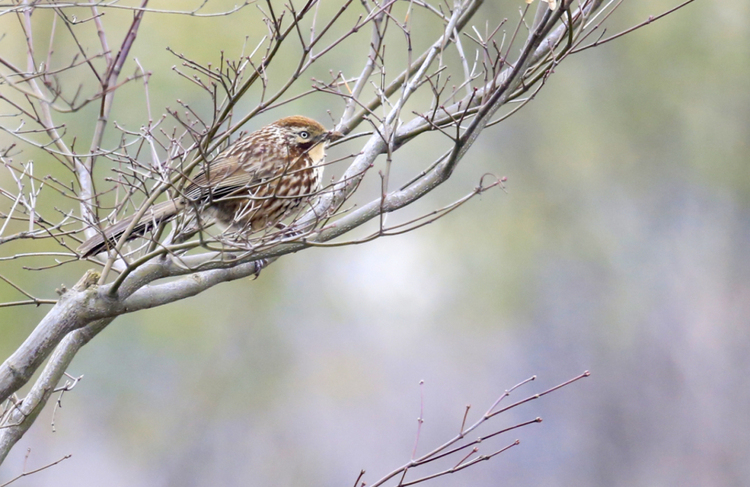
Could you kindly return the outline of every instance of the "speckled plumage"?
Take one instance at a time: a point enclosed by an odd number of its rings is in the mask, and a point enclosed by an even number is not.
[[[157,223],[171,219],[187,208],[194,208],[204,218],[211,218],[243,235],[261,230],[278,223],[321,190],[326,142],[342,137],[337,133],[328,131],[318,122],[303,116],[293,116],[284,118],[240,138],[191,177],[180,198],[155,205],[137,224],[129,238],[141,237]],[[131,219],[127,218],[105,229],[104,233],[85,241],[78,250],[84,257],[94,255],[116,245],[117,241],[130,224]]]

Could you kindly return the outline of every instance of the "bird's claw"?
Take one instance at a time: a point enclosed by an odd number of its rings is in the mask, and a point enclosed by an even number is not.
[[[253,280],[254,280],[258,279],[262,270],[268,263],[267,259],[258,259],[260,260],[255,261],[255,270],[253,274],[254,275]]]

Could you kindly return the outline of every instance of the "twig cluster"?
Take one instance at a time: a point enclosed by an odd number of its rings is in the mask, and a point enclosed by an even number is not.
[[[472,406],[467,404],[458,434],[449,440],[423,455],[416,457],[423,420],[423,410],[421,406],[417,434],[412,460],[392,471],[370,485],[372,487],[378,487],[398,478],[397,487],[413,485],[439,477],[455,473],[492,458],[520,444],[520,440],[516,439],[499,448],[492,449],[487,453],[480,454],[481,444],[492,438],[534,424],[542,423],[542,418],[538,417],[512,425],[469,440],[468,435],[490,420],[512,409],[540,398],[590,375],[588,370],[581,374],[541,393],[535,394],[501,408],[500,403],[517,389],[535,380],[535,375],[505,391],[476,422],[470,425],[465,424]],[[426,466],[438,461],[447,462],[452,466],[406,481],[407,474],[421,467]],[[362,480],[366,471],[362,470],[357,478],[353,487],[363,487],[367,485]]]

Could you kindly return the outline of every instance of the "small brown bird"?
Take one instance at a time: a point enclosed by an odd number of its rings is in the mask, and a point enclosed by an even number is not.
[[[340,139],[343,135],[338,132],[328,131],[317,121],[301,116],[290,116],[279,120],[237,140],[214,159],[206,164],[192,177],[178,198],[155,205],[145,213],[128,236],[128,240],[141,236],[162,222],[168,221],[192,208],[201,221],[198,228],[206,225],[205,221],[216,221],[243,236],[276,225],[304,202],[310,200],[321,188],[326,143]],[[115,247],[119,239],[131,223],[133,217],[128,217],[107,228],[101,233],[84,242],[78,249],[82,259]]]

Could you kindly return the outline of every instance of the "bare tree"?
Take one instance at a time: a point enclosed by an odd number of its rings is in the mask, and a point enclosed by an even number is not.
[[[318,0],[289,3],[266,2],[257,5],[267,32],[260,43],[233,59],[223,56],[218,66],[199,64],[188,55],[173,53],[181,65],[173,73],[203,90],[208,111],[178,100],[181,109],[154,115],[149,104],[139,131],[111,123],[113,101],[124,86],[140,82],[148,100],[150,78],[169,74],[148,72],[128,57],[146,15],[230,16],[254,3],[248,1],[228,11],[208,12],[205,1],[194,11],[151,10],[145,0],[137,8],[116,2],[11,2],[0,6],[0,17],[16,19],[17,36],[25,38],[25,51],[17,58],[0,56],[0,99],[4,107],[0,128],[11,140],[0,152],[7,177],[0,190],[3,201],[0,244],[34,240],[33,251],[5,253],[0,260],[34,263],[25,267],[33,273],[86,259],[100,270],[90,270],[70,289],[58,289],[59,299],[40,298],[23,289],[10,274],[0,274],[0,278],[23,297],[1,306],[53,306],[24,343],[0,367],[0,463],[32,424],[53,393],[71,389],[76,380],[59,385],[75,353],[120,315],[191,297],[217,284],[253,275],[282,256],[314,247],[349,245],[412,231],[451,212],[476,195],[504,184],[502,178],[478,174],[476,188],[454,203],[394,224],[386,217],[407,207],[448,180],[481,133],[526,106],[566,57],[613,40],[684,6],[692,0],[616,35],[605,36],[602,24],[623,2],[611,0],[546,1],[522,3],[518,21],[489,25],[475,21],[483,0],[457,0],[453,2],[348,0],[326,18]],[[179,238],[186,221],[156,222],[142,235],[133,234],[135,224],[129,225],[105,255],[84,257],[77,246],[128,215],[143,219],[156,202],[181,195],[193,174],[206,167],[248,121],[261,114],[316,93],[344,103],[342,112],[333,116],[336,130],[347,136],[333,144],[352,154],[328,163],[347,163],[346,171],[314,195],[308,195],[300,210],[288,217],[285,223],[249,233],[200,225],[188,238]],[[390,172],[397,150],[430,131],[442,135],[445,153],[408,179],[395,181]],[[348,43],[365,41],[368,52],[356,76],[334,71],[327,80],[309,79],[311,69]],[[429,17],[439,32],[422,53],[413,52],[412,18],[417,14]],[[97,108],[84,133],[69,132],[65,121],[89,107]],[[105,13],[131,18],[123,38],[114,40],[108,32]],[[350,200],[365,179],[375,179],[379,191],[363,204],[353,206]],[[295,55],[296,67],[282,79],[269,68]],[[52,52],[62,42],[77,51],[63,63]],[[43,364],[42,372],[22,399],[16,393]],[[237,113],[238,104],[251,98],[259,101],[246,113]],[[38,39],[39,22],[51,26],[49,40]],[[348,235],[369,222],[373,230],[355,239]],[[373,171],[377,158],[385,158],[381,171]],[[41,159],[55,161],[40,170]],[[394,476],[418,465],[413,462]]]

